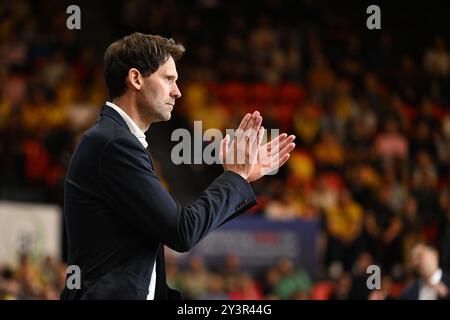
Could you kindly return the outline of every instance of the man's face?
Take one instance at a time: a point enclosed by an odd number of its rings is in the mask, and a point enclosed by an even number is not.
[[[413,264],[420,275],[425,278],[429,277],[437,270],[438,266],[438,257],[436,251],[424,245],[420,244],[413,248],[412,253],[412,260]]]
[[[154,122],[167,121],[171,118],[171,112],[175,104],[175,99],[182,97],[176,83],[178,76],[175,63],[171,55],[168,60],[158,68],[156,72],[147,77],[143,77],[143,84],[142,89],[138,91],[137,100],[138,110],[141,117],[143,119],[150,124]]]

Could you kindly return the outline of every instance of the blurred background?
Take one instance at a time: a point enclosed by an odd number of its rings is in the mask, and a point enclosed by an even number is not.
[[[202,128],[235,128],[246,111],[260,110],[264,118],[263,126],[296,135],[296,148],[288,162],[277,175],[264,178],[252,184],[259,203],[246,214],[208,236],[191,253],[181,255],[167,249],[168,282],[190,299],[363,299],[374,298],[366,287],[367,266],[375,264],[381,267],[383,298],[398,298],[403,289],[418,276],[410,258],[411,248],[423,240],[438,249],[440,267],[450,273],[450,65],[448,16],[439,1],[429,1],[421,5],[405,2],[377,3],[381,9],[381,30],[368,30],[366,26],[368,1],[272,0],[250,1],[218,0],[177,1],[172,0],[86,1],[0,1],[0,299],[58,299],[65,281],[67,252],[63,217],[63,181],[68,162],[81,134],[94,123],[106,98],[102,69],[103,52],[112,41],[135,31],[172,37],[186,46],[186,54],[178,63],[179,85],[183,94],[169,122],[154,124],[147,133],[150,150],[164,184],[174,197],[185,204],[195,199],[222,170],[220,166],[194,165],[174,165],[169,158],[174,144],[169,137],[175,128],[193,129],[194,120],[202,120]],[[75,3],[81,8],[81,30],[68,30],[66,7]]]

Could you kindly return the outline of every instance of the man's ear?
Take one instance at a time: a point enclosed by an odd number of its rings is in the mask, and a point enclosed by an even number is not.
[[[140,90],[143,84],[143,79],[141,73],[135,68],[131,68],[128,72],[128,74],[127,79],[131,87],[135,88],[136,90]]]

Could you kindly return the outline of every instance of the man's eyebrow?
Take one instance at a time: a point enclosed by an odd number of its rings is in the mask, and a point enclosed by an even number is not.
[[[174,80],[178,79],[178,76],[176,75],[170,74],[166,74],[165,77],[170,78],[168,79]]]

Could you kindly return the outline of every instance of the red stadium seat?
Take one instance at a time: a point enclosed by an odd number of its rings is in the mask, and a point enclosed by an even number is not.
[[[322,174],[321,173],[320,180],[327,186],[336,190],[339,190],[343,188],[345,184],[344,183],[341,176],[333,172],[326,172]]]
[[[312,289],[311,294],[311,300],[329,300],[332,294],[334,289],[334,285],[333,282],[327,281],[322,281],[317,283],[316,283]]]
[[[286,131],[288,132],[292,131],[292,129],[293,123],[292,123],[295,111],[295,105],[293,104],[279,104],[274,107],[275,109],[273,115],[274,113],[274,118],[277,123],[282,131]]]
[[[248,98],[247,103],[251,105],[264,107],[273,103],[275,95],[275,91],[273,87],[266,83],[257,83],[253,84],[248,84]]]
[[[246,103],[247,97],[247,88],[243,83],[239,82],[229,82],[222,85],[217,88],[218,97],[220,102],[225,104]]]
[[[286,83],[284,84],[283,84],[279,87],[277,100],[281,102],[281,103],[290,104],[296,105],[300,103],[304,100],[306,96],[306,92],[304,88],[299,84],[293,83]]]

